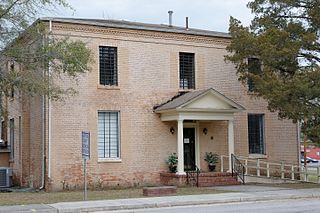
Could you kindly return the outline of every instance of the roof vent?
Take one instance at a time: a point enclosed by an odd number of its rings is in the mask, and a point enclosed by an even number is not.
[[[169,27],[172,27],[172,17],[173,11],[169,10],[171,11],[168,11],[169,17]]]
[[[190,18],[186,17],[186,30],[189,30],[189,19]]]

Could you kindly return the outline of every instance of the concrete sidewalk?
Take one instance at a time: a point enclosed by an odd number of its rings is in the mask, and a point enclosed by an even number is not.
[[[215,187],[213,188],[224,190],[233,191],[228,193],[199,195],[175,196],[158,197],[148,198],[123,199],[113,200],[86,201],[72,202],[64,202],[52,204],[47,204],[16,206],[6,206],[0,207],[0,212],[60,212],[58,213],[67,212],[81,212],[100,211],[117,210],[130,209],[153,208],[159,207],[182,206],[191,205],[212,204],[238,202],[274,200],[306,198],[320,198],[320,188],[304,189],[293,189],[261,186],[245,185],[240,185],[238,186],[233,186]]]

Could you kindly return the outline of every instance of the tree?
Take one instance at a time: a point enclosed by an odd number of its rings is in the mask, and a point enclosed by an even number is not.
[[[8,104],[8,98],[11,96],[13,91],[20,91],[22,94],[30,96],[46,96],[52,99],[58,99],[65,95],[72,94],[76,91],[71,87],[67,88],[59,86],[57,79],[62,77],[76,79],[79,74],[89,71],[89,64],[91,60],[91,51],[87,48],[85,43],[65,38],[55,38],[48,29],[48,24],[41,21],[35,21],[39,11],[46,11],[53,10],[57,7],[70,7],[65,0],[3,0],[0,4],[0,49],[1,53],[0,60],[0,90],[2,98],[1,105],[1,112],[4,122],[4,141],[7,142]]]
[[[312,133],[314,135],[320,135],[319,131],[320,125],[319,117],[320,115],[320,55],[320,0],[254,0],[247,5],[255,15],[249,27],[243,26],[239,20],[232,17],[231,16],[229,30],[233,39],[227,49],[230,53],[225,59],[235,63],[239,79],[244,84],[250,80],[254,82],[253,95],[261,97],[268,101],[268,108],[272,111],[278,112],[280,118],[292,119],[294,122],[301,121],[304,134]],[[262,72],[248,72],[248,66],[247,59],[253,57],[259,59],[262,66]],[[304,140],[306,142],[306,136]]]

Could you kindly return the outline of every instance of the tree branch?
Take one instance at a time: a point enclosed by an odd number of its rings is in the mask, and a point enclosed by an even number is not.
[[[21,0],[16,0],[10,5],[9,6],[7,9],[6,8],[2,14],[0,14],[0,19],[2,19],[5,15],[9,13],[9,11]]]

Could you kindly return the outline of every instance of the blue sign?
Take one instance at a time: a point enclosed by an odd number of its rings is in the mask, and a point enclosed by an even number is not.
[[[88,160],[90,159],[90,132],[86,131],[82,131],[82,158]]]

